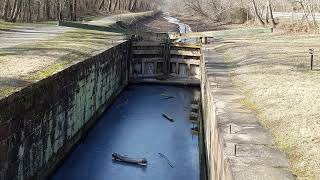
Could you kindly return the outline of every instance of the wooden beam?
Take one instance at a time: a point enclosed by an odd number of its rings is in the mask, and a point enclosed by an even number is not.
[[[157,62],[164,62],[164,58],[134,58],[131,60],[135,63],[147,63],[150,62],[148,63]]]
[[[143,41],[139,42],[134,42],[131,44],[135,47],[140,46],[144,46],[142,47],[147,46],[151,46],[155,47],[154,46],[158,47],[158,46],[162,48],[164,47],[164,44],[160,42],[150,41]]]
[[[171,57],[170,62],[182,63],[196,65],[200,65],[200,60],[192,59],[184,59],[176,58],[172,58]]]
[[[171,47],[175,47],[188,48],[200,49],[203,47],[199,44],[195,44],[187,43],[173,43],[172,42]]]
[[[161,50],[133,50],[133,54],[138,55],[156,55],[161,54]]]
[[[182,34],[178,33],[169,33],[170,40],[171,39],[192,38],[209,37],[220,37],[224,36],[241,35],[258,34],[261,33],[272,33],[272,28],[245,28],[241,29],[226,30],[220,31],[214,31],[196,32]]]
[[[163,73],[159,73],[157,74],[138,74],[137,76],[140,78],[156,78],[157,77],[165,75]]]
[[[178,50],[170,50],[170,54],[173,55],[185,56],[189,56],[200,57],[201,56],[201,52],[199,51],[194,51]]]

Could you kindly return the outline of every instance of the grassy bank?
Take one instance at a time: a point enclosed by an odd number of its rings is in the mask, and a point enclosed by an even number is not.
[[[50,39],[46,39],[35,42],[26,43],[7,48],[0,48],[0,99],[7,96],[31,83],[38,81],[58,72],[72,65],[84,60],[108,49],[111,47],[124,41],[126,37],[125,34],[81,29],[71,29]],[[138,17],[145,17],[152,13],[150,11],[145,13],[135,13],[122,15],[121,19],[127,23],[135,22]],[[114,15],[113,17],[104,19],[100,18],[101,22],[97,21],[96,23],[100,25],[105,23],[111,26],[118,20]],[[8,29],[13,28],[13,26],[6,26]]]
[[[243,103],[256,112],[261,123],[271,131],[281,150],[288,154],[290,161],[290,167],[294,174],[298,175],[298,179],[320,179],[320,111],[320,95],[319,91],[320,87],[320,65],[318,53],[320,50],[320,35],[296,35],[264,34],[260,35],[243,36],[221,39],[214,45],[216,50],[220,53],[224,54],[225,58],[231,69],[233,82],[243,90],[247,96]],[[314,71],[310,71],[310,61],[309,48],[314,48],[316,53],[316,66]]]

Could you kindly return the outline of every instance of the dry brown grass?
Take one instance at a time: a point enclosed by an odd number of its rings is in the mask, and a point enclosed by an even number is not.
[[[19,90],[29,84],[43,79],[68,67],[74,64],[84,60],[109,48],[123,41],[124,37],[123,35],[119,34],[104,32],[85,30],[74,30],[62,34],[52,39],[28,44],[20,45],[10,48],[0,49],[0,99],[1,99]]]
[[[241,88],[248,94],[246,102],[254,102],[249,105],[257,109],[258,117],[262,124],[269,129],[275,138],[278,144],[280,149],[287,153],[290,160],[290,167],[294,174],[298,175],[298,179],[320,179],[320,73],[320,60],[318,54],[320,51],[320,35],[293,35],[265,34],[263,35],[255,35],[244,37],[240,37],[226,38],[220,41],[215,45],[217,50],[225,55],[227,61],[231,68],[234,82],[239,82]],[[310,56],[308,53],[309,48],[314,48],[316,53],[316,71],[309,71],[309,62]]]
[[[113,33],[85,30],[73,30],[57,36],[56,38],[28,44],[20,45],[10,48],[0,49],[0,99],[7,96],[16,89],[18,90],[30,83],[43,79],[68,67],[74,64],[84,60],[101,52],[123,41],[125,35]],[[10,88],[10,91],[6,90]],[[25,83],[18,83],[23,82]]]
[[[126,38],[124,34],[109,32],[75,29],[58,35],[51,39],[47,39],[34,42],[30,42],[12,47],[8,48],[0,48],[0,99],[1,99],[7,96],[31,83],[38,81],[58,72],[70,66],[86,59],[106,50],[107,49],[120,43]],[[144,12],[140,13],[129,13],[103,18],[94,22],[100,25],[111,25],[117,21],[120,20],[124,21],[129,24],[139,18],[150,16],[154,13],[151,12]],[[0,23],[0,28],[13,28],[12,24],[4,23]],[[28,24],[28,26],[35,26],[34,24]],[[47,24],[43,24],[43,26],[47,26]]]

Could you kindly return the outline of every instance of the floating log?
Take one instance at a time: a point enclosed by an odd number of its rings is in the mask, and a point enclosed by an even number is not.
[[[122,162],[128,163],[135,164],[143,166],[147,166],[147,159],[143,158],[132,158],[122,155],[115,153],[112,154],[112,159],[117,161]]]
[[[162,114],[162,116],[166,118],[168,120],[172,122],[174,122],[174,119],[168,115],[166,114]]]

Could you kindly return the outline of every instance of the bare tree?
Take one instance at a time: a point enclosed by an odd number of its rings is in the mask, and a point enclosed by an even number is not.
[[[261,25],[265,26],[265,23],[262,18],[258,11],[258,8],[255,0],[252,0],[253,10],[254,8],[254,13],[256,17]]]

